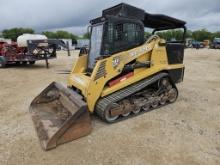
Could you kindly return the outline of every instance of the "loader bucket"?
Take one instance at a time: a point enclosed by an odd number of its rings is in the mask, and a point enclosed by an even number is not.
[[[36,97],[32,102],[29,109],[31,114],[34,125],[35,125],[36,131],[43,149],[48,150],[54,148],[58,145],[63,143],[68,142],[87,135],[91,132],[91,120],[87,105],[82,99],[82,96],[75,92],[70,89],[66,88],[59,83],[53,82]]]

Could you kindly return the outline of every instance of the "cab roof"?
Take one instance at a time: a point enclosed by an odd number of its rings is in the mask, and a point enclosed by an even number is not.
[[[102,11],[102,17],[100,17],[90,21],[91,24],[93,24],[99,20],[103,20],[105,17],[110,16],[115,16],[128,18],[132,19],[136,19],[142,21],[145,27],[152,28],[156,30],[165,30],[170,29],[181,28],[185,26],[186,22],[179,19],[174,18],[166,15],[160,14],[151,14],[146,12],[142,9],[129,5],[125,3],[121,3],[117,5],[110,8],[106,9]]]

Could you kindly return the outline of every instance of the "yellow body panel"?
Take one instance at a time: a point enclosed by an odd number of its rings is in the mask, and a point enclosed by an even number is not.
[[[105,88],[102,93],[101,96],[103,97],[112,93],[125,87],[134,83],[143,79],[144,78],[148,77],[161,71],[172,69],[182,68],[185,66],[177,65],[173,65],[169,67],[154,67],[150,68],[145,71],[143,71],[137,74],[133,74],[135,75],[127,79],[121,83],[119,83],[111,87]]]
[[[69,77],[69,82],[71,82],[71,85],[68,86],[73,86],[77,88],[78,89],[80,89],[83,95],[86,96],[87,94],[87,90],[86,90],[89,85],[89,84],[91,80],[91,78],[87,76],[85,76],[85,75],[81,73],[81,74],[79,73],[75,73],[77,74],[71,74]]]
[[[87,55],[80,56],[72,70],[68,80],[68,87],[75,87],[80,89],[87,102],[90,113],[94,111],[97,100],[101,97],[103,97],[123,88],[145,78],[146,78],[161,71],[179,68],[183,68],[184,66],[183,64],[169,65],[168,62],[165,46],[159,46],[159,43],[164,41],[158,38],[156,38],[150,41],[152,42],[147,42],[142,45],[130,50],[121,52],[113,55],[107,58],[97,61],[96,65],[93,70],[92,74],[89,76],[85,74],[85,70],[87,66]],[[150,68],[140,68],[134,70],[134,75],[126,80],[114,85],[114,86],[110,87],[106,85],[108,81],[114,78],[121,73],[125,65],[134,60],[139,62],[143,62],[150,61]],[[118,65],[114,66],[113,62],[116,58],[119,62]]]
[[[86,55],[82,55],[79,57],[78,58],[71,71],[71,72],[70,77],[71,75],[71,74],[78,73],[83,73],[87,67],[87,57],[89,57],[85,54]]]

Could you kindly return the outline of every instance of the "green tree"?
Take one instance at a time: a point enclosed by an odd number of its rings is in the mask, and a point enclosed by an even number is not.
[[[62,31],[60,30],[56,32],[56,38],[59,39],[71,39],[71,36],[72,34],[66,31]]]
[[[43,32],[41,33],[51,39],[56,39],[56,33],[48,31]]]
[[[190,30],[187,30],[186,33],[186,38],[192,38],[192,33],[194,33]]]
[[[85,39],[89,39],[90,38],[90,34],[91,33],[87,32],[83,34],[83,38]]]
[[[175,40],[182,40],[183,35],[183,31],[181,30],[168,30],[164,31],[158,32],[156,34],[160,36],[162,38],[163,38],[168,41]]]
[[[2,35],[4,38],[11,39],[14,41],[16,41],[18,36],[19,36],[25,33],[33,34],[34,32],[34,30],[29,28],[11,28],[13,29],[9,29],[3,30]]]
[[[211,38],[212,41],[214,38],[220,38],[220,31],[219,31],[212,33]]]
[[[146,31],[144,33],[145,38],[149,38],[147,37],[151,36],[151,33]]]
[[[60,30],[55,32],[47,31],[41,33],[45,35],[49,38],[52,39],[72,39],[72,43],[75,44],[77,43],[77,38],[79,38],[75,35],[66,31],[64,31]]]
[[[192,38],[198,41],[203,41],[207,39],[212,39],[212,33],[206,30],[206,29],[203,29],[199,30],[193,31],[192,36]]]

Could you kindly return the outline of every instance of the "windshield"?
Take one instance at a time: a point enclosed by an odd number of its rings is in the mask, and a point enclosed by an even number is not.
[[[90,43],[91,41],[90,45],[90,49],[89,56],[88,66],[89,68],[93,68],[95,65],[95,59],[100,56],[101,46],[102,40],[103,28],[103,24],[98,24],[100,25],[96,25],[92,27],[91,38]]]

